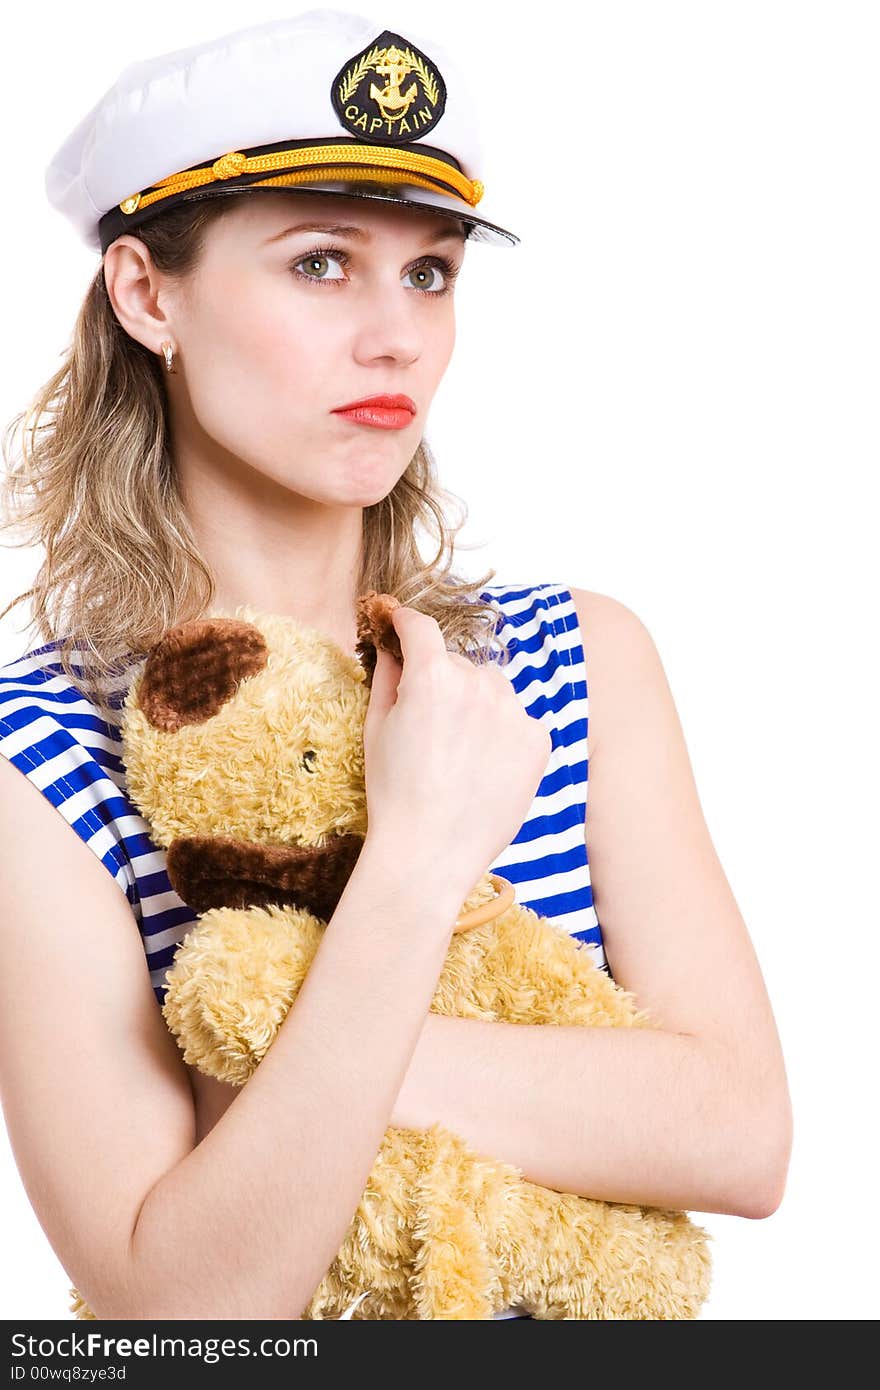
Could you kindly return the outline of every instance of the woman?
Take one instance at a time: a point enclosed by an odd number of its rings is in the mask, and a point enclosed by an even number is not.
[[[30,596],[45,645],[6,667],[0,689],[0,892],[10,930],[0,944],[0,1042],[4,1111],[24,1183],[57,1256],[99,1318],[298,1317],[340,1246],[387,1126],[443,1123],[539,1183],[604,1199],[763,1217],[779,1204],[789,1158],[790,1110],[781,1050],[755,955],[701,815],[680,729],[656,649],[634,613],[608,597],[552,583],[486,585],[458,579],[423,430],[454,343],[454,288],[468,240],[517,240],[476,210],[483,192],[466,89],[449,55],[353,15],[319,11],[247,30],[128,69],[57,153],[46,184],[54,204],[104,257],[80,314],[69,359],[35,403],[55,427],[27,441],[8,490],[48,554]],[[171,623],[244,603],[301,619],[355,650],[355,599],[367,586],[395,593],[403,667],[380,652],[364,731],[369,834],[295,1007],[248,1086],[236,1091],[187,1068],[160,1015],[165,969],[195,916],[172,892],[163,861],[127,796],[118,755],[118,708],[136,663]],[[664,1025],[656,1030],[513,1028],[428,1014],[459,904],[487,865],[517,881],[518,896],[584,941],[613,975]],[[415,527],[434,522],[441,543],[430,565],[419,555]]]

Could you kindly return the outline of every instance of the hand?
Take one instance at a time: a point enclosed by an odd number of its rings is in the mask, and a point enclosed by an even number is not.
[[[462,902],[479,878],[516,835],[534,798],[553,746],[548,729],[525,711],[504,671],[491,663],[477,667],[464,656],[446,651],[442,631],[434,619],[402,604],[393,610],[391,619],[401,643],[403,665],[384,650],[378,650],[364,732],[368,839],[378,839],[405,862],[412,857],[421,866],[436,865],[437,872],[451,879]]]

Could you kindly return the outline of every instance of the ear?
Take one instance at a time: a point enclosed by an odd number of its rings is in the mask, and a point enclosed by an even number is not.
[[[387,650],[402,664],[403,656],[399,639],[391,620],[391,614],[396,607],[400,606],[399,601],[392,595],[371,589],[358,598],[356,606],[358,640],[355,652],[366,672],[366,685],[370,688],[376,663],[376,648]]]
[[[145,665],[138,694],[139,706],[151,725],[166,732],[175,732],[183,726],[204,723],[231,699],[241,682],[263,669],[268,659],[268,647],[262,633],[250,623],[230,618],[211,618],[186,621],[173,627],[150,652]]]

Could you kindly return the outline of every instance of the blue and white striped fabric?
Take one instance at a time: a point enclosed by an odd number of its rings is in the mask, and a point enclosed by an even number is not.
[[[69,683],[53,654],[57,644],[52,642],[0,668],[0,751],[38,787],[104,864],[128,899],[142,936],[151,982],[159,1004],[165,1001],[165,974],[178,945],[198,916],[175,894],[167,875],[165,852],[152,842],[147,825],[127,796],[119,726],[103,719],[87,696]],[[589,946],[598,964],[607,970],[600,927],[593,904],[584,832],[588,769],[588,699],[584,658],[576,611],[569,590],[558,583],[490,586],[481,593],[502,615],[498,633],[511,651],[511,660],[503,668],[529,712],[547,724],[552,736],[552,753],[528,816],[509,848],[489,867],[513,882],[518,901],[551,919]],[[118,710],[133,672],[121,673],[111,699]]]
[[[493,585],[481,592],[503,615],[498,631],[511,656],[503,668],[529,713],[546,724],[553,740],[550,758],[525,821],[508,849],[489,867],[513,883],[517,901],[556,923],[589,946],[597,964],[608,972],[601,929],[594,906],[585,836],[588,771],[588,697],[585,661],[577,614],[570,591],[560,584],[546,583],[535,586]]]

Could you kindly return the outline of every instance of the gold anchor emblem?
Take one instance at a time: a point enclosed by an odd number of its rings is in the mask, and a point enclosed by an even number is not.
[[[385,87],[380,89],[374,82],[370,87],[370,96],[376,103],[385,119],[390,121],[399,119],[405,115],[418,93],[417,83],[413,81],[406,92],[401,92],[401,84],[413,69],[413,64],[407,62],[405,55],[396,46],[392,46],[384,53],[384,62],[375,63],[374,69],[379,75],[388,78]]]
[[[352,135],[366,142],[400,144],[418,139],[434,126],[444,113],[446,101],[446,85],[435,65],[416,47],[396,33],[386,29],[367,47],[350,59],[336,75],[331,86],[331,101],[342,126]]]

